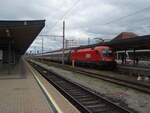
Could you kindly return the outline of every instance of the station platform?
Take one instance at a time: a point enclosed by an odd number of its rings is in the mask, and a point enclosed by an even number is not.
[[[139,64],[133,64],[133,61],[131,60],[127,60],[127,63],[126,64],[122,64],[122,61],[121,60],[117,60],[117,64],[130,67],[144,68],[150,68],[150,61],[143,61],[141,60],[137,63]]]
[[[23,59],[21,59],[17,65],[12,65],[8,67],[10,68],[3,68],[7,66],[0,67],[0,113],[79,113],[79,111],[62,96],[56,89],[52,86],[39,74]]]
[[[127,74],[131,75],[140,76],[138,75],[145,77],[150,76],[149,74],[150,72],[150,62],[148,61],[141,61],[137,64],[129,63],[127,62],[126,64],[122,64],[121,61],[118,60],[117,62],[117,66],[118,70],[119,71],[123,73],[125,72]]]

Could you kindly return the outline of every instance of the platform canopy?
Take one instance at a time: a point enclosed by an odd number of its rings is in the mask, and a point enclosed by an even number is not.
[[[24,54],[30,45],[33,41],[43,28],[45,24],[45,20],[34,20],[30,21],[0,21],[0,49],[8,48],[8,46],[11,39],[11,48],[12,46],[14,50],[15,49],[16,52],[20,54]]]
[[[150,35],[146,35],[144,36],[139,36],[131,38],[119,40],[114,40],[107,42],[101,42],[97,44],[83,46],[71,48],[72,49],[78,49],[89,48],[87,47],[93,48],[97,46],[109,46],[115,49],[116,50],[130,50],[137,49],[135,50],[146,49],[150,49]]]
[[[116,49],[117,50],[129,50],[134,49],[138,50],[143,49],[150,49],[150,35],[146,35],[144,36],[139,36],[132,38],[125,39],[119,40],[111,41],[107,43],[104,44],[110,46]]]

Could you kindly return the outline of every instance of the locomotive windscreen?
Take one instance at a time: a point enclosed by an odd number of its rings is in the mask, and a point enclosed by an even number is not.
[[[113,56],[113,51],[109,49],[104,49],[102,50],[103,56]]]

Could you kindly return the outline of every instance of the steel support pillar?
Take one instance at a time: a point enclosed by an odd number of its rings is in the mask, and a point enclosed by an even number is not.
[[[133,49],[133,64],[135,65],[136,62],[135,61],[136,56],[135,55],[135,49]]]

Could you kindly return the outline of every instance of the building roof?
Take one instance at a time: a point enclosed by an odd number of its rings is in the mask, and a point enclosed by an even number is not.
[[[112,41],[116,40],[120,40],[124,39],[137,37],[138,35],[134,33],[130,32],[123,32],[121,33],[112,40]]]
[[[112,41],[108,43],[105,43],[105,45],[112,47],[117,50],[123,50],[136,49],[140,50],[141,49],[150,49],[150,35],[145,35],[143,36],[138,36],[133,38],[129,38],[125,39]]]
[[[26,21],[0,21],[0,47],[4,45],[9,41],[6,41],[10,38],[12,38],[14,44],[13,44],[16,51],[20,53],[20,54],[24,54],[30,45],[33,41],[43,28],[45,25],[45,20],[36,20],[28,21],[24,20]],[[2,42],[1,40],[6,40]]]

